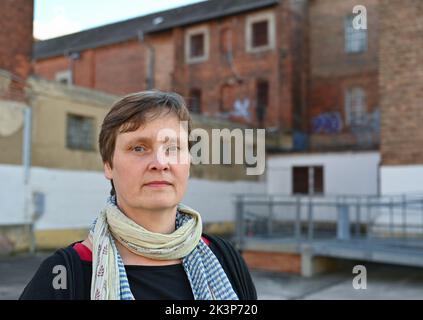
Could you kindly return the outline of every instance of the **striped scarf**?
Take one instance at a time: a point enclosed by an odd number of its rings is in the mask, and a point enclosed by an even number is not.
[[[134,300],[129,284],[124,265],[115,243],[115,239],[122,230],[127,230],[134,234],[134,230],[141,230],[136,233],[137,240],[120,233],[119,242],[136,254],[163,260],[172,259],[176,257],[182,258],[182,264],[190,283],[195,300],[239,300],[227,276],[215,255],[201,238],[201,217],[198,212],[182,204],[178,205],[175,224],[176,230],[170,235],[157,234],[149,231],[136,224],[122,213],[116,205],[116,196],[109,197],[108,204],[91,226],[90,234],[93,244],[93,265],[91,291],[91,300]],[[163,238],[167,241],[158,244],[152,243],[151,239]],[[140,243],[144,243],[143,247]]]

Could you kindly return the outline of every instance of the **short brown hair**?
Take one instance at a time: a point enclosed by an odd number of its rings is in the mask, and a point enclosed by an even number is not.
[[[112,168],[113,164],[112,160],[114,153],[117,134],[136,130],[148,120],[151,120],[169,113],[173,113],[178,117],[180,121],[188,121],[188,137],[191,131],[192,125],[191,117],[183,97],[176,93],[172,92],[165,92],[158,90],[149,90],[130,94],[125,96],[113,104],[112,108],[106,115],[102,124],[99,139],[99,148],[103,163],[108,163]],[[190,142],[187,143],[190,147]],[[115,192],[112,189],[112,194]]]

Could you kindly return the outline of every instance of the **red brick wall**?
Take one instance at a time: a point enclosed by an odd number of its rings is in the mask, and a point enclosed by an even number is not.
[[[381,140],[382,165],[398,165],[423,164],[423,45],[423,26],[422,22],[423,12],[423,1],[411,0],[380,0],[380,47],[379,51],[380,59],[380,88],[382,117]]]
[[[129,42],[101,48],[95,50],[95,84],[94,88],[100,90],[116,94],[123,94],[143,90],[145,87],[146,76],[145,65],[145,57],[142,46],[135,40]]]
[[[175,44],[176,52],[174,81],[176,90],[188,97],[191,88],[200,88],[202,92],[202,98],[207,114],[214,115],[218,114],[221,110],[222,90],[229,79],[235,79],[233,70],[243,82],[231,85],[231,96],[242,100],[246,98],[250,101],[250,110],[253,123],[257,124],[255,111],[256,105],[256,84],[258,79],[266,79],[269,83],[269,105],[264,123],[266,127],[281,126],[288,131],[291,127],[292,117],[291,67],[292,61],[288,53],[290,49],[289,36],[289,24],[286,23],[288,12],[284,5],[262,11],[273,11],[275,15],[276,27],[276,49],[257,53],[250,53],[246,51],[245,31],[247,14],[224,18],[203,24],[209,28],[210,38],[210,55],[207,61],[191,64],[185,63],[184,46],[184,39],[187,28],[180,28],[175,31]],[[226,62],[221,51],[221,32],[225,29],[232,33],[233,68]],[[282,53],[285,53],[286,58],[280,59]]]
[[[378,82],[378,43],[379,25],[378,0],[317,0],[310,2],[309,12],[310,66],[310,89],[308,97],[308,129],[311,134],[311,124],[313,118],[327,112],[339,112],[343,121],[343,129],[339,136],[345,136],[348,141],[352,139],[348,136],[349,128],[345,126],[345,93],[348,88],[355,86],[361,87],[365,90],[368,114],[379,107]],[[352,14],[352,10],[355,5],[363,5],[367,8],[368,40],[368,47],[366,52],[353,54],[345,52],[344,19],[348,14]],[[335,139],[339,144],[339,139]]]
[[[24,79],[31,73],[31,61],[33,37],[33,0],[0,0],[0,69],[4,69]]]
[[[82,51],[80,55],[79,59],[75,60],[72,67],[69,58],[62,56],[36,60],[34,68],[36,74],[50,80],[54,80],[56,73],[71,68],[73,72],[73,84],[79,86],[87,87],[119,95],[142,90],[145,89],[146,83],[145,58],[144,47],[136,40],[123,43]]]
[[[58,56],[56,57],[52,57],[50,58],[37,60],[34,64],[34,73],[37,75],[49,80],[55,80],[56,73],[61,71],[68,70],[70,66],[69,59],[63,56]]]
[[[288,273],[301,274],[301,255],[297,254],[286,253],[278,252],[268,252],[256,251],[248,250],[243,252],[243,257],[245,261],[249,268],[259,270],[265,271],[280,272]]]
[[[84,51],[73,66],[74,84],[117,94],[122,94],[145,89],[146,85],[150,46],[155,50],[155,87],[164,90],[174,90],[189,98],[190,89],[197,88],[202,89],[202,102],[204,114],[215,115],[221,112],[223,86],[234,79],[234,71],[243,82],[230,86],[231,96],[229,100],[249,98],[250,104],[251,122],[257,125],[256,112],[256,91],[257,81],[262,79],[269,81],[269,103],[264,123],[265,127],[281,127],[285,130],[292,129],[293,109],[293,96],[296,91],[297,99],[305,93],[297,88],[302,85],[301,80],[295,89],[293,83],[293,73],[297,71],[293,66],[298,50],[304,49],[294,45],[292,31],[299,27],[291,20],[291,12],[287,2],[281,2],[281,5],[261,10],[274,12],[275,16],[276,44],[275,49],[258,53],[246,53],[246,18],[249,12],[204,23],[210,30],[210,55],[207,61],[194,64],[186,64],[184,51],[186,27],[176,28],[171,31],[147,35],[143,44],[135,40],[109,46]],[[56,73],[69,68],[69,60],[63,56],[36,61],[35,70],[37,74],[53,80]],[[234,64],[230,66],[221,53],[221,31],[226,28],[231,32]],[[234,101],[228,101],[231,109]],[[239,117],[230,119],[242,121]]]

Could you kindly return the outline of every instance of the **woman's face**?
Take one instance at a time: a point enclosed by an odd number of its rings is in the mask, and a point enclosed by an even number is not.
[[[117,134],[112,169],[108,163],[104,165],[106,178],[113,180],[119,206],[133,210],[162,210],[174,207],[181,201],[185,193],[189,176],[190,166],[188,144],[188,134],[186,130],[180,128],[180,121],[174,113],[167,113],[147,122],[134,131]],[[169,130],[178,135],[178,141],[163,138],[163,130]],[[168,161],[169,150],[172,155],[178,154],[184,156],[189,161]]]

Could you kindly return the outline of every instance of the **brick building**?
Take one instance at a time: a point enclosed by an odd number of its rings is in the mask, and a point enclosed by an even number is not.
[[[379,15],[378,0],[365,0],[361,1],[351,0],[338,1],[328,0],[315,0],[309,2],[309,33],[310,53],[308,107],[308,131],[311,135],[311,145],[314,150],[325,149],[377,149],[379,141],[380,117],[378,89],[378,59]],[[367,29],[355,30],[352,25],[353,9],[357,5],[365,6],[367,17]]]
[[[55,79],[116,94],[121,94],[153,87],[180,92],[188,99],[192,111],[260,126],[278,128],[281,132],[293,134],[293,150],[316,150],[377,149],[379,141],[378,74],[378,0],[348,1],[319,0],[281,1],[276,0],[242,1],[211,0],[108,25],[53,39],[36,43],[34,55],[35,60],[34,69],[36,74],[51,80]],[[359,3],[367,8],[367,30],[352,30],[353,7]]]
[[[292,129],[294,94],[302,94],[294,80],[295,66],[292,61],[298,56],[295,52],[297,38],[292,36],[293,31],[302,20],[293,14],[288,1],[262,0],[225,1],[212,0],[108,25],[74,34],[35,43],[35,74],[53,80],[67,82],[116,94],[122,94],[154,87],[166,90],[175,90],[188,98],[191,109],[195,112],[262,126],[280,128],[287,132]]]
[[[22,88],[24,80],[32,73],[32,65],[31,61],[33,45],[32,46],[33,20],[33,0],[0,0],[0,70],[2,70],[2,74],[0,78],[4,85],[0,85],[0,98],[15,100],[24,100]]]
[[[379,86],[381,99],[380,103],[382,115],[381,136],[381,156],[382,160],[381,173],[381,184],[383,193],[396,193],[417,192],[422,190],[421,182],[423,178],[423,112],[422,108],[423,94],[423,26],[421,22],[423,15],[423,2],[410,0],[400,1],[394,1],[380,0],[380,42],[379,55],[380,63]]]
[[[276,148],[268,148],[268,152],[297,152],[304,153],[335,152],[330,162],[342,161],[344,154],[338,158],[336,152],[365,151],[373,152],[369,165],[375,173],[374,163],[378,161],[380,136],[379,79],[379,0],[291,0],[248,0],[240,1],[210,0],[195,4],[120,22],[37,43],[34,49],[34,69],[36,74],[46,78],[75,84],[117,94],[157,87],[166,90],[175,90],[186,97],[193,112],[223,118],[253,126],[263,126],[283,135]],[[295,171],[301,184],[307,184],[310,168],[318,168],[314,181],[323,181],[327,171],[322,163],[310,164]],[[357,15],[353,8],[359,4],[366,15],[364,29],[353,28],[353,20]],[[363,159],[367,159],[369,154],[363,154]]]

